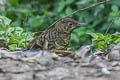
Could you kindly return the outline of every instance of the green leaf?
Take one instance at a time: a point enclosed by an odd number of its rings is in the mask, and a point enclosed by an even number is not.
[[[79,41],[79,39],[77,35],[76,34],[72,34],[71,36],[71,40],[73,40],[78,43]]]
[[[10,46],[9,44],[9,49],[13,51],[15,51],[17,46],[16,44],[11,44]]]
[[[99,36],[95,33],[86,33],[88,34],[95,39],[99,38],[97,37]]]
[[[101,33],[89,33],[92,36],[92,44],[95,47],[96,46],[96,50],[102,50],[102,51],[105,51],[108,48],[108,46],[110,46],[111,44],[115,44],[116,42],[119,42],[119,40],[118,39],[120,39],[120,35],[118,35],[117,33],[116,34],[108,34],[108,35],[105,35],[105,36],[102,34]],[[96,35],[97,35],[97,36]],[[96,36],[96,37],[95,37]]]
[[[104,38],[104,35],[100,33],[96,33],[99,38]]]
[[[66,4],[70,4],[74,2],[76,0],[66,0],[65,2]]]
[[[112,5],[112,9],[115,13],[116,12],[119,10],[119,7],[115,5]]]
[[[59,2],[57,12],[59,12],[63,11],[63,10],[65,6],[65,2],[63,0]]]
[[[118,16],[120,13],[120,11],[116,11],[118,12],[111,12],[110,15],[113,16]]]
[[[114,21],[117,26],[120,26],[120,18],[119,18]]]
[[[2,21],[5,25],[9,25],[11,21],[10,19],[4,16],[0,16],[0,23]]]
[[[73,10],[72,9],[70,7],[66,8],[66,12],[65,10],[66,14],[70,14],[72,11]]]
[[[98,48],[104,50],[105,48],[103,44],[98,44]]]

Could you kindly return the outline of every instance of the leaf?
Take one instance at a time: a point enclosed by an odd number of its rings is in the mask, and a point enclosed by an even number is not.
[[[76,0],[67,0],[65,1],[66,5],[71,4]]]
[[[0,21],[4,22],[3,23],[3,24],[8,25],[10,24],[11,20],[8,18],[4,16],[0,16]]]
[[[104,50],[105,49],[103,44],[98,44],[98,48]]]
[[[104,36],[103,34],[99,33],[89,33],[92,37],[92,45],[95,47],[97,47],[96,50],[100,50],[105,51],[108,47],[109,45],[114,44],[116,44],[114,43],[120,41],[118,39],[120,36],[119,37],[117,33],[116,36],[114,33],[114,37],[112,34],[106,35]],[[95,38],[95,36],[96,36],[96,37]],[[112,38],[112,36],[113,36],[113,37]]]
[[[71,34],[71,40],[73,40],[78,43],[80,39],[78,37],[76,34]]]
[[[61,12],[64,8],[65,6],[65,2],[63,0],[59,2],[57,12]]]
[[[95,33],[86,33],[88,34],[95,39],[99,38],[97,37],[99,36]]]
[[[112,11],[117,12],[119,10],[118,6],[114,5],[112,5]]]
[[[104,38],[104,35],[100,33],[96,33],[99,38]]]
[[[13,51],[15,51],[17,46],[16,44],[11,44],[10,46],[9,44],[9,49]]]
[[[112,35],[107,35],[104,37],[104,41],[108,43],[109,45],[109,40],[111,39]]]
[[[13,6],[18,6],[19,4],[19,0],[9,0],[9,3]]]
[[[110,15],[113,16],[118,16],[120,13],[120,11],[116,11],[118,12],[111,12]]]
[[[117,26],[120,26],[120,18],[119,18],[114,21]]]
[[[68,8],[66,8],[65,12],[67,13],[65,14],[69,14],[73,11],[72,10],[69,6]]]

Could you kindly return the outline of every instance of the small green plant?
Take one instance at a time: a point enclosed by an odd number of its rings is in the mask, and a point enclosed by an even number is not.
[[[118,44],[116,43],[120,42],[120,33],[117,32],[113,34],[104,35],[100,33],[88,33],[92,38],[92,46],[93,46],[97,49],[95,50],[100,50],[105,52],[107,49],[108,48],[112,45],[114,44]]]
[[[28,32],[24,32],[23,28],[19,27],[12,27],[10,26],[11,20],[4,16],[0,16],[0,40],[2,40],[8,45],[9,49],[13,51],[19,49],[20,49],[26,46],[27,44],[28,46],[28,44],[33,38],[33,34]]]

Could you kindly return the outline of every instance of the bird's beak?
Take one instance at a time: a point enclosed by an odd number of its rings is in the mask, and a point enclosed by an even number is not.
[[[87,26],[87,24],[85,23],[78,23],[77,26]]]

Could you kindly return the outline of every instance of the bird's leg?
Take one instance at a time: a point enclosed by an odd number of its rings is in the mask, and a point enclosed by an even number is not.
[[[45,39],[45,42],[43,46],[43,50],[48,50],[48,45],[49,43],[47,39]]]

